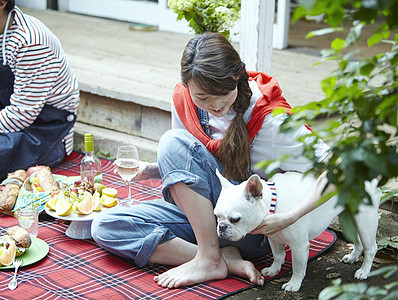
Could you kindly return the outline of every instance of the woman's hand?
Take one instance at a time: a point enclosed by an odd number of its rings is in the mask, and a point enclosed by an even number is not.
[[[161,178],[158,167],[157,163],[154,163],[139,161],[139,173],[131,180],[133,181],[137,181],[151,179],[151,178],[155,179],[159,179]],[[118,174],[117,169],[116,167],[114,170],[114,174]],[[115,166],[115,161],[114,164]]]
[[[160,179],[161,177],[159,171],[159,169],[157,163],[153,163],[140,161],[139,164],[139,168],[140,168],[139,172],[133,179],[133,181],[137,181],[149,179],[153,178],[154,179]]]
[[[253,234],[257,234],[270,235],[275,233],[289,226],[294,223],[297,219],[291,212],[287,212],[285,213],[279,213],[267,215],[259,226],[250,233]]]

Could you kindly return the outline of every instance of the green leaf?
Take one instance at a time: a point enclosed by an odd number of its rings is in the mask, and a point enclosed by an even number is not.
[[[341,294],[342,292],[342,288],[339,286],[330,286],[332,287],[328,287],[322,290],[318,296],[318,299],[321,300],[328,300],[333,298]]]
[[[364,283],[354,283],[350,284],[346,284],[342,285],[342,288],[344,292],[348,293],[359,294],[363,294],[365,293],[367,289],[367,285]]]
[[[384,287],[388,290],[389,290],[398,286],[398,281],[396,281],[385,285]]]
[[[344,45],[345,45],[345,41],[344,40],[339,38],[335,38],[332,42],[331,44],[331,48],[337,51],[341,51],[339,50],[343,49]]]
[[[367,61],[361,66],[360,67],[360,74],[365,76],[369,76],[371,72],[375,69],[376,65],[373,61]]]
[[[294,10],[292,18],[293,23],[300,19],[304,18],[307,14],[307,10],[303,7],[301,6],[299,6]]]
[[[393,274],[398,271],[398,266],[396,265],[390,265],[392,266],[387,266],[370,272],[368,276],[371,277],[371,276],[375,276],[383,274],[383,277],[386,278],[390,277]]]
[[[362,29],[364,26],[364,24],[362,23],[358,23],[354,25],[350,30],[345,41],[346,41],[345,47],[347,47],[355,43],[359,38],[361,34],[362,30]]]
[[[340,223],[341,223],[344,236],[350,241],[352,242],[356,242],[357,240],[357,226],[354,218],[352,214],[346,209],[340,214]]]
[[[381,41],[383,37],[381,33],[374,33],[372,36],[367,39],[367,43],[368,47],[370,47],[376,44],[377,44]]]
[[[342,27],[338,27],[334,28],[328,27],[329,28],[325,28],[317,30],[312,31],[308,33],[305,37],[307,39],[316,36],[320,36],[336,32],[344,31]]]
[[[388,161],[386,161],[384,157],[369,151],[364,151],[364,163],[371,169],[376,171],[381,174],[386,174],[387,172],[387,165]]]

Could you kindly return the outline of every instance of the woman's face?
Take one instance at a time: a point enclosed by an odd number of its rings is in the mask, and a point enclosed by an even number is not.
[[[225,95],[211,95],[201,90],[195,83],[191,78],[187,84],[191,97],[195,105],[201,109],[207,112],[216,117],[221,117],[225,115],[236,100],[238,91],[237,92],[237,87]]]

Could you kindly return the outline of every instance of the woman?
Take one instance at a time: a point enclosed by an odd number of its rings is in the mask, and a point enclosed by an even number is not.
[[[97,243],[112,253],[132,259],[139,267],[151,263],[178,266],[154,278],[161,287],[173,288],[226,277],[228,273],[248,278],[254,284],[263,285],[264,279],[249,260],[261,256],[270,251],[267,240],[263,234],[276,231],[292,223],[313,208],[319,195],[311,194],[303,206],[289,213],[264,219],[263,224],[254,232],[238,242],[219,240],[216,233],[216,223],[213,212],[221,187],[215,172],[217,168],[223,171],[223,175],[235,183],[244,180],[254,171],[265,179],[267,175],[253,167],[257,162],[279,157],[279,155],[301,153],[304,146],[295,139],[308,133],[308,129],[304,127],[291,134],[280,133],[279,128],[285,115],[273,116],[271,112],[276,107],[289,108],[276,82],[271,76],[257,72],[246,72],[244,64],[231,44],[221,34],[205,33],[193,38],[187,45],[181,60],[182,83],[177,84],[173,95],[172,114],[172,129],[164,134],[159,142],[158,163],[140,163],[141,175],[135,179],[161,177],[163,182],[163,195],[167,205],[143,204],[130,208],[115,208],[101,215],[93,221],[92,234]],[[282,169],[305,172],[312,167],[312,162],[303,157],[287,159],[282,165]],[[315,154],[320,161],[327,156],[328,147],[321,142]]]
[[[59,41],[55,35],[42,23],[33,17],[24,14],[15,4],[15,0],[0,0],[0,145],[0,180],[5,178],[9,172],[19,169],[25,169],[37,164],[43,164],[52,167],[61,162],[66,154],[70,154],[73,149],[73,128],[79,103],[79,92],[76,79],[68,63]]]

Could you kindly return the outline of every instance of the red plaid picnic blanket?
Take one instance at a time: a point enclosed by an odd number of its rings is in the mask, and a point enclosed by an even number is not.
[[[80,240],[72,239],[65,235],[67,225],[58,223],[52,218],[48,216],[41,216],[38,238],[42,239],[48,244],[50,249],[48,255],[43,259],[31,265],[19,269],[18,276],[19,286],[13,291],[9,290],[7,286],[13,274],[13,269],[7,270],[0,270],[0,299],[128,299],[220,299],[230,295],[254,287],[251,283],[239,277],[231,276],[223,280],[211,281],[193,286],[176,289],[168,289],[160,288],[153,280],[154,276],[168,270],[166,266],[154,265],[143,268],[138,268],[130,261],[118,257],[99,248],[93,240]],[[133,184],[132,195],[142,201],[161,198],[161,182],[157,180],[149,180]],[[103,181],[106,186],[117,188],[119,192],[118,197],[127,197],[127,190],[119,177],[113,174],[112,161],[102,160],[103,173]],[[310,243],[310,258],[316,257],[332,245],[336,238],[335,234],[329,231],[325,231]],[[53,170],[54,173],[70,176],[78,175],[78,168],[82,155],[74,152],[59,168]],[[0,215],[0,235],[4,234],[7,228],[17,224],[17,220],[10,216]],[[291,269],[291,260],[290,249],[286,247],[286,261],[279,275],[271,279],[279,278],[289,273]],[[268,254],[254,262],[259,270],[272,263],[272,255]]]

